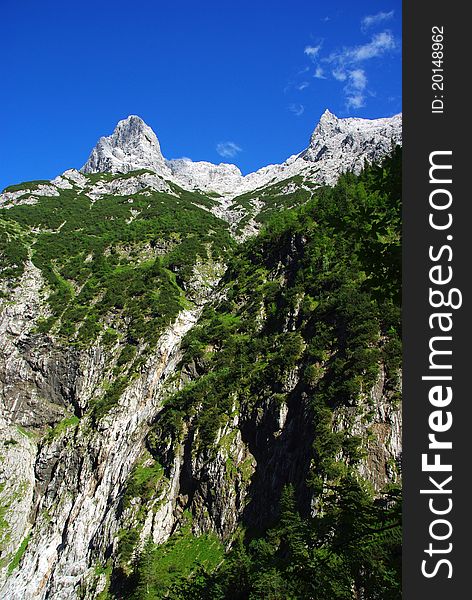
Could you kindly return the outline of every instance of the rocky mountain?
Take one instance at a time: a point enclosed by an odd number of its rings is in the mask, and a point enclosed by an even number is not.
[[[239,240],[255,233],[274,210],[292,207],[301,201],[293,197],[293,192],[305,189],[309,191],[317,186],[335,183],[340,174],[347,172],[359,173],[365,164],[381,160],[402,139],[401,116],[373,120],[354,118],[339,119],[326,109],[311,137],[308,148],[279,165],[269,165],[243,177],[237,166],[223,163],[216,165],[203,161],[195,162],[187,158],[168,160],[163,157],[156,134],[137,116],[131,116],[119,122],[111,136],[101,138],[92,151],[88,160],[81,170],[70,169],[50,182],[42,181],[11,186],[0,194],[0,206],[8,207],[19,204],[34,203],[42,196],[58,197],[64,189],[77,189],[94,200],[109,194],[135,194],[146,190],[171,192],[173,184],[185,190],[199,192],[207,197],[206,206],[213,214],[229,223],[232,232]],[[302,193],[302,203],[310,196]],[[288,196],[292,196],[293,203],[287,203]],[[281,202],[276,199],[283,196]]]
[[[112,135],[108,137],[102,137],[92,151],[88,160],[82,169],[84,173],[108,172],[113,173],[125,173],[142,169],[149,169],[160,174],[169,176],[171,172],[167,169],[165,161],[162,155],[159,142],[154,132],[144,122],[140,117],[132,115],[118,123]]]
[[[223,163],[217,165],[202,161],[195,162],[189,159],[167,160],[163,158],[156,135],[138,116],[131,116],[119,123],[111,136],[101,138],[82,169],[83,173],[96,173],[100,172],[123,173],[145,168],[155,172],[165,179],[170,179],[187,189],[196,189],[234,196],[301,174],[312,177],[320,184],[333,184],[342,172],[350,171],[359,172],[366,161],[371,162],[381,159],[394,145],[402,142],[401,115],[373,120],[355,118],[339,119],[326,109],[312,135],[307,149],[291,157],[280,165],[270,165],[244,176],[236,166]]]
[[[29,182],[8,187],[0,196],[0,597],[10,600],[246,598],[307,598],[398,599],[399,590],[399,498],[401,443],[400,366],[400,226],[401,150],[401,116],[379,120],[339,119],[326,111],[315,130],[306,151],[244,177],[235,166],[164,159],[156,135],[136,116],[120,122],[111,137],[101,138],[81,172],[72,168],[53,180]]]

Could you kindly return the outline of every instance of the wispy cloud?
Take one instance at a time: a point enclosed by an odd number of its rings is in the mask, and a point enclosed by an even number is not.
[[[371,27],[376,26],[380,24],[393,18],[394,14],[394,10],[387,12],[380,12],[374,15],[368,15],[363,18],[361,22],[361,26],[363,31],[365,31]]]
[[[372,39],[369,43],[354,48],[348,55],[353,61],[358,62],[381,56],[388,51],[394,50],[396,46],[394,38],[390,31],[384,31],[374,35]]]
[[[308,66],[306,66],[304,67],[298,71],[297,75],[302,75],[310,71],[310,67]]]
[[[320,57],[319,62],[325,65],[329,65],[331,76],[336,80],[345,84],[343,89],[345,97],[346,108],[351,109],[358,109],[365,106],[366,91],[368,83],[368,79],[365,66],[368,61],[382,56],[395,50],[396,46],[395,38],[389,30],[374,34],[368,43],[350,47],[345,47],[332,53],[325,57]]]
[[[367,78],[363,69],[357,69],[349,72],[349,76],[350,82],[354,89],[360,90],[364,90],[367,84]]]
[[[346,96],[346,108],[349,109],[359,109],[365,106],[365,96],[362,94],[354,94]]]
[[[225,158],[234,158],[238,153],[242,151],[242,148],[235,143],[231,141],[224,141],[226,142],[221,142],[217,144],[216,149],[217,153],[221,156]]]
[[[375,96],[375,90],[370,89],[368,73],[370,62],[387,57],[397,51],[397,42],[392,32],[382,25],[394,17],[395,11],[391,10],[364,16],[360,21],[360,29],[365,35],[369,29],[369,38],[356,45],[340,47],[330,52],[325,51],[325,40],[323,39],[304,47],[304,54],[314,66],[313,79],[337,81],[340,85],[347,109],[358,109],[366,105],[366,98]],[[308,86],[306,71],[306,66],[298,75],[298,83],[292,83],[292,89],[300,91]],[[293,103],[288,107],[297,117],[304,112],[304,105]],[[316,85],[312,79],[312,86]]]
[[[362,69],[357,69],[347,72],[347,83],[344,88],[346,103],[346,107],[349,109],[359,109],[365,105],[365,90],[367,86],[367,77],[365,71]]]
[[[342,50],[332,53],[327,57],[322,60],[339,66],[359,63],[373,58],[381,56],[387,52],[396,49],[395,39],[390,31],[384,31],[374,35],[368,43],[352,47],[343,48]]]
[[[331,73],[334,78],[338,81],[345,81],[347,78],[347,74],[343,68],[334,68]]]
[[[301,104],[293,103],[288,106],[288,109],[296,116],[300,116],[304,113],[305,107]]]
[[[313,46],[309,45],[305,47],[304,52],[305,54],[313,60],[317,57],[321,49],[322,44],[321,43],[316,46]]]

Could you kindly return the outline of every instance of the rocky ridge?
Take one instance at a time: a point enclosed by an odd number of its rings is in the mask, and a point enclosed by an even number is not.
[[[311,137],[308,149],[292,156],[280,165],[269,165],[245,176],[235,165],[221,163],[217,165],[203,161],[195,162],[189,159],[165,160],[162,154],[156,135],[138,116],[131,116],[119,122],[113,134],[108,137],[102,137],[81,170],[85,173],[107,172],[116,173],[125,173],[143,168],[152,170],[165,179],[170,179],[184,188],[215,192],[232,197],[291,177],[301,173],[314,179],[320,184],[333,184],[342,172],[349,170],[359,172],[365,161],[372,162],[380,159],[390,150],[393,144],[402,143],[401,115],[373,120],[354,118],[339,119],[327,109],[323,114]]]
[[[236,165],[222,163],[217,165],[204,161],[193,161],[187,158],[167,160],[163,156],[157,136],[140,117],[133,115],[119,122],[111,136],[100,138],[81,170],[70,169],[49,182],[42,182],[12,190],[8,188],[0,194],[0,207],[8,208],[24,204],[36,204],[41,197],[60,196],[61,190],[74,189],[95,201],[107,195],[130,195],[138,193],[148,195],[158,191],[179,195],[179,189],[201,192],[211,198],[211,204],[203,207],[230,224],[233,235],[240,240],[258,231],[261,223],[254,220],[265,207],[264,194],[267,188],[287,181],[279,193],[287,194],[294,190],[294,177],[307,182],[306,189],[322,185],[334,185],[340,174],[349,171],[359,173],[365,164],[381,160],[395,144],[402,144],[402,114],[380,119],[338,118],[327,109],[321,117],[305,150],[290,157],[282,164],[269,165],[244,176]],[[250,211],[240,205],[238,198],[252,194]],[[305,187],[298,182],[295,187]]]

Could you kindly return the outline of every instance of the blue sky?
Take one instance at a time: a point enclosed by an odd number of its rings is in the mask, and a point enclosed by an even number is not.
[[[117,121],[131,114],[139,114],[157,133],[165,158],[189,157],[194,160],[236,163],[245,174],[273,162],[280,162],[304,148],[321,114],[327,108],[339,116],[382,117],[401,112],[401,1],[348,0],[228,1],[92,0],[0,0],[0,17],[3,24],[0,46],[1,68],[0,187],[31,179],[49,179],[71,167],[80,168],[100,135],[110,135]]]

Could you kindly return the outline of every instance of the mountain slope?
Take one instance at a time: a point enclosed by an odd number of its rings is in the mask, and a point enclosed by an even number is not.
[[[317,159],[294,158],[309,168],[282,180],[238,196],[235,188],[225,196],[182,187],[164,169],[158,143],[141,122],[132,119],[110,143],[102,142],[94,164],[107,154],[108,168],[133,169],[135,157],[154,166],[125,172],[81,173],[71,169],[55,179],[12,186],[1,195],[0,224],[1,279],[0,426],[0,525],[2,597],[16,599],[130,598],[153,597],[198,598],[262,598],[266,588],[281,598],[351,598],[354,592],[368,599],[398,597],[398,533],[396,492],[382,489],[399,481],[401,415],[399,403],[399,298],[400,154],[398,150],[379,167],[371,166],[358,177],[347,173],[335,188],[320,186],[318,166],[330,165],[341,137]],[[396,124],[373,124],[365,146],[354,136],[352,156],[338,170],[387,152],[395,138]],[[319,127],[328,147],[332,136],[345,136],[358,124],[326,115]],[[233,236],[261,229],[259,234],[238,245]],[[317,575],[318,596],[301,585]],[[392,531],[392,537],[368,536],[369,528]],[[388,143],[375,127],[393,134]],[[348,551],[353,540],[361,552]],[[330,584],[329,571],[338,573]]]
[[[181,460],[180,495],[174,502],[193,516],[195,531],[216,531],[224,540],[233,526],[234,513],[246,532],[247,549],[238,547],[215,575],[193,579],[174,577],[171,597],[240,598],[265,598],[269,588],[280,598],[354,598],[399,598],[400,589],[398,556],[401,542],[397,489],[384,487],[399,480],[398,463],[402,449],[399,400],[400,334],[399,290],[400,284],[400,156],[398,152],[379,169],[367,170],[359,179],[345,176],[334,189],[326,189],[300,210],[275,220],[257,237],[250,240],[235,254],[219,287],[219,298],[206,306],[201,318],[183,341],[182,376],[191,381],[167,401],[148,435],[147,449],[168,474],[177,460]],[[151,573],[161,568],[161,560],[149,546],[128,579],[136,598],[147,597],[138,590],[161,589]],[[119,599],[123,579],[112,579],[112,588]],[[213,479],[225,460],[225,480]],[[178,449],[189,446],[192,452],[182,458]],[[377,236],[364,235],[374,222]]]

